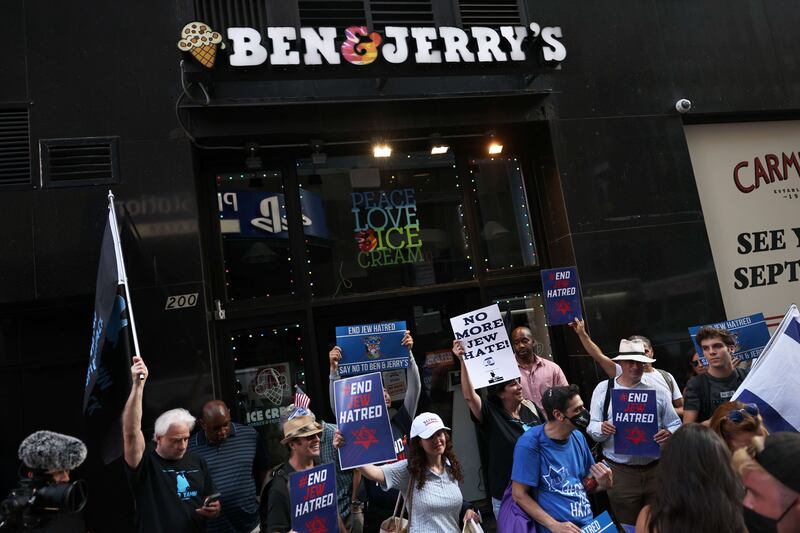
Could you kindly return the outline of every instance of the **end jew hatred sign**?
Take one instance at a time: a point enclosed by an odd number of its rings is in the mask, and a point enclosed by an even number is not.
[[[333,532],[338,531],[338,516],[336,494],[335,472],[333,463],[328,463],[307,470],[290,474],[289,480],[292,530],[301,533]]]
[[[339,449],[340,468],[344,470],[364,465],[396,460],[391,424],[385,405],[382,382],[380,372],[337,380],[334,384],[334,396],[337,424],[345,439],[345,445]]]
[[[653,439],[658,430],[657,406],[655,390],[646,390],[612,389],[612,422],[616,430],[614,437],[614,453],[624,455],[658,457],[660,453],[660,446]]]
[[[395,322],[336,327],[336,341],[342,352],[342,358],[339,365],[340,374],[344,376],[404,368],[409,367],[409,349],[401,344],[407,327],[404,321]]]
[[[581,533],[601,533],[605,532],[612,533],[616,533],[617,529],[608,512],[606,511],[594,519],[591,523],[581,529]]]
[[[460,341],[465,350],[464,355],[465,365],[475,390],[481,388],[520,377],[519,369],[498,306],[495,304],[490,306],[455,317],[450,319],[456,340]]]
[[[571,267],[541,270],[543,284],[545,309],[549,325],[561,325],[571,323],[574,318],[583,319],[581,305],[577,268]]]
[[[758,313],[752,315],[714,324],[709,324],[709,326],[728,330],[733,334],[738,346],[733,355],[741,360],[750,360],[758,357],[770,339],[770,334],[763,313]],[[688,329],[695,349],[699,356],[703,357],[703,352],[696,339],[696,334],[703,326],[695,326]]]

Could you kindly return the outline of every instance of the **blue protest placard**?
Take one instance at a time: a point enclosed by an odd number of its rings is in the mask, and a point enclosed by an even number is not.
[[[576,267],[563,267],[543,270],[541,272],[546,313],[549,325],[561,325],[571,323],[574,318],[583,319],[581,305],[578,275]]]
[[[340,468],[344,470],[368,464],[376,464],[396,459],[392,430],[384,399],[382,381],[380,372],[340,379],[334,383],[334,396],[337,425],[343,435],[345,443],[339,450]]]
[[[622,455],[645,456],[658,457],[660,453],[660,447],[653,439],[658,430],[656,391],[651,389],[613,389],[611,394],[612,404],[612,422],[616,430],[614,437],[614,453]]]
[[[593,522],[580,529],[583,533],[589,533],[616,532],[616,528],[607,510],[595,518]]]
[[[759,313],[748,316],[713,324],[706,325],[728,330],[735,336],[738,347],[733,355],[741,360],[748,360],[757,358],[770,339],[770,334],[763,313]],[[703,352],[696,340],[696,334],[704,325],[689,327],[689,333],[695,348],[699,356],[703,357]]]
[[[291,525],[293,530],[302,533],[334,532],[339,530],[338,525],[335,472],[333,463],[328,463],[303,471],[290,474],[289,479],[291,514]]]
[[[342,376],[361,374],[372,372],[407,368],[409,363],[409,349],[401,344],[406,328],[405,321],[393,322],[336,327],[336,341],[342,352],[342,358],[339,363],[339,371]]]

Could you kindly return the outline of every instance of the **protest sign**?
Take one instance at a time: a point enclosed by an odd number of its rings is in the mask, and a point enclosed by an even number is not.
[[[339,451],[340,467],[344,470],[367,464],[376,464],[396,459],[391,426],[383,395],[383,388],[380,372],[337,380],[334,384],[334,396],[337,424],[345,439],[345,444]]]
[[[569,324],[574,318],[583,319],[580,296],[577,267],[562,267],[542,270],[541,273],[543,285],[545,309],[549,325],[558,325]]]
[[[617,532],[616,528],[608,512],[606,511],[594,519],[594,521],[580,529],[584,533],[590,533]]]
[[[304,471],[291,473],[289,477],[291,513],[291,525],[293,530],[299,533],[312,533],[324,531],[334,532],[338,530],[338,517],[336,493],[335,471],[333,463],[327,463]]]
[[[757,358],[770,339],[770,333],[763,312],[752,315],[709,325],[716,328],[725,329],[731,332],[735,338],[738,346],[733,355],[743,361]],[[699,356],[703,357],[703,352],[696,339],[697,333],[704,325],[689,327],[689,333],[695,348]]]
[[[407,379],[405,370],[395,370],[386,372],[382,375],[384,386],[392,401],[404,400],[407,387]]]
[[[480,309],[452,318],[451,323],[456,340],[459,340],[464,348],[464,361],[474,388],[478,389],[520,377],[520,373],[499,308],[495,304],[490,306]]]
[[[614,437],[614,453],[622,455],[647,456],[656,457],[660,456],[660,447],[653,439],[658,430],[658,424],[656,394],[655,390],[649,389],[612,389],[612,422],[616,430]]]
[[[336,341],[342,352],[342,358],[339,364],[339,371],[342,376],[361,374],[371,372],[407,368],[409,363],[409,349],[401,344],[407,326],[404,321],[395,322],[336,327]]]

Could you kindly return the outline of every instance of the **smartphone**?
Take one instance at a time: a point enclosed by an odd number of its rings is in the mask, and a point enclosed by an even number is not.
[[[210,504],[219,500],[221,496],[221,493],[213,493],[205,498],[203,505],[205,507],[209,506]]]

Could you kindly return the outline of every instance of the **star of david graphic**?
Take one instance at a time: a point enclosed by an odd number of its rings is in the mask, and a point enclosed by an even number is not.
[[[563,466],[557,469],[552,466],[554,465],[549,465],[549,473],[544,476],[543,475],[543,479],[550,489],[559,488],[566,483],[566,474],[565,467]]]
[[[556,304],[556,308],[562,315],[566,315],[567,313],[571,311],[571,303],[566,300],[559,300]]]
[[[324,521],[320,517],[316,517],[305,523],[306,529],[310,533],[327,533],[328,529]]]
[[[625,433],[625,439],[636,445],[642,443],[646,438],[645,433],[638,427],[632,427],[634,428],[627,429]]]
[[[375,435],[376,430],[367,428],[364,426],[351,433],[356,437],[354,444],[363,446],[367,450],[372,444],[376,444],[379,442]]]

